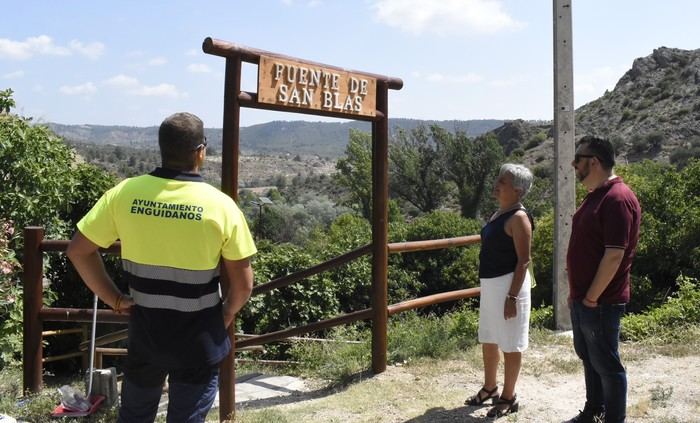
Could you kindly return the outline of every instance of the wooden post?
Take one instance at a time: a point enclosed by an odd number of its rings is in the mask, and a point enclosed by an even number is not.
[[[572,23],[571,0],[554,0],[554,145],[556,193],[554,240],[554,279],[553,300],[556,329],[571,329],[571,320],[567,301],[569,292],[566,268],[566,256],[571,230],[571,222],[575,207],[575,174],[571,163],[574,157],[574,138],[575,130],[573,88],[573,72]]]
[[[43,305],[43,254],[40,248],[44,235],[44,229],[40,227],[25,227],[24,232],[23,287],[23,376],[23,391],[38,392],[42,389],[42,322],[39,313]]]
[[[226,63],[224,95],[224,109],[222,143],[222,191],[227,194],[236,201],[238,201],[238,179],[240,140],[240,107],[238,96],[240,92],[241,62],[240,55],[233,58],[227,58]],[[236,324],[235,320],[228,329],[228,333],[232,347],[230,354],[223,360],[220,366],[219,401],[219,421],[233,421],[235,413],[235,330]],[[226,278],[227,274],[223,271],[221,277]]]
[[[382,113],[384,117],[372,123],[372,172],[373,176],[372,197],[372,248],[373,252],[372,267],[372,294],[371,298],[372,312],[372,369],[375,374],[381,373],[386,370],[387,350],[388,297],[387,290],[388,244],[388,84],[384,81],[377,81],[376,104],[377,110]]]

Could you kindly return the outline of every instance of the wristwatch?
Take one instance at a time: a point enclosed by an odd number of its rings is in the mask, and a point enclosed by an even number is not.
[[[513,302],[517,302],[518,297],[514,295],[508,294],[507,295],[507,299],[513,301]]]

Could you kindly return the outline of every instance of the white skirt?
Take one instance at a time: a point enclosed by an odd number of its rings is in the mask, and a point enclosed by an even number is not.
[[[531,303],[530,292],[531,282],[529,272],[527,272],[517,299],[516,308],[517,312],[516,317],[506,320],[504,316],[504,304],[512,282],[513,273],[506,274],[495,278],[480,278],[481,285],[478,339],[481,344],[486,343],[497,344],[502,352],[522,352],[528,348],[529,322]]]

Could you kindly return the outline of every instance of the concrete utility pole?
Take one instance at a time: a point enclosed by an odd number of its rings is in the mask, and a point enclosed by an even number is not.
[[[557,329],[571,329],[571,323],[567,300],[569,290],[566,268],[566,254],[571,231],[571,221],[575,208],[575,175],[571,163],[574,157],[574,143],[575,127],[573,93],[573,61],[571,0],[553,0],[554,80],[554,145],[556,196],[554,236],[555,240],[554,257],[554,281],[553,298],[555,322]]]

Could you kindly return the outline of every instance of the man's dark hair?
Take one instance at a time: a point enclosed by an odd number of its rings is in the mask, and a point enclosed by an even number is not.
[[[588,152],[597,158],[605,170],[611,170],[615,164],[615,157],[614,148],[610,140],[588,135],[583,137],[578,141],[578,145],[580,146],[585,144]]]
[[[193,154],[204,142],[204,133],[203,122],[196,116],[190,113],[184,112],[176,113],[166,118],[161,124],[159,129],[158,138],[163,167],[179,170],[192,170],[195,166],[195,155]]]

